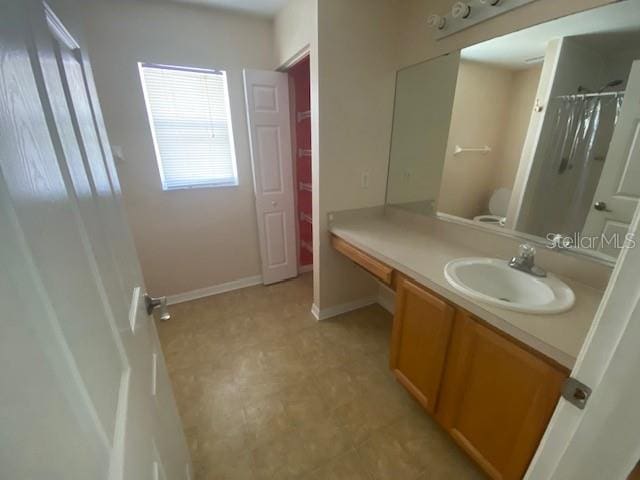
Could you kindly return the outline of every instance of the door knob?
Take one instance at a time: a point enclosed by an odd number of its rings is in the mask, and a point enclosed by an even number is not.
[[[155,308],[159,308],[160,314],[160,320],[165,321],[170,320],[170,314],[167,308],[167,302],[166,297],[152,297],[145,293],[144,298],[147,314],[151,315]]]
[[[277,206],[277,202],[276,201],[272,201],[271,203],[273,207],[274,205],[274,207]]]
[[[599,201],[594,204],[594,208],[598,211],[611,212],[611,210],[607,208],[607,204],[606,203],[602,201]]]

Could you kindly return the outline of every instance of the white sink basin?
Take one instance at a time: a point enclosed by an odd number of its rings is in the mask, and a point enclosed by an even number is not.
[[[464,258],[451,261],[445,266],[444,273],[447,280],[455,289],[472,298],[491,305],[519,312],[539,314],[549,314],[565,312],[572,308],[576,298],[570,287],[556,277],[550,274],[545,277],[538,277],[514,269],[509,266],[507,261],[498,259],[474,257],[475,258]]]

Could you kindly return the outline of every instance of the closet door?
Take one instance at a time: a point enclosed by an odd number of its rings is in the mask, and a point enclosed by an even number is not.
[[[291,149],[290,118],[288,87],[288,76],[283,73],[268,71],[245,70],[244,75],[246,102],[253,170],[255,196],[262,267],[263,283],[268,284],[277,282],[297,276],[296,231],[293,168]]]

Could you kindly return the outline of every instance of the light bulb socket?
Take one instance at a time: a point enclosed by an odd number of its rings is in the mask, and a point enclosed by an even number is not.
[[[429,26],[437,28],[438,30],[442,30],[445,28],[446,24],[446,18],[436,14],[433,14],[428,17],[427,22]]]
[[[460,18],[465,19],[469,17],[471,13],[471,6],[467,3],[463,1],[457,1],[452,7],[451,13],[454,18]]]

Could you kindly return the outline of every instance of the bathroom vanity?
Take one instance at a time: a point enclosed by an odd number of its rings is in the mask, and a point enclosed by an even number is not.
[[[637,138],[640,98],[640,58],[637,2],[618,2],[491,39],[402,69],[397,74],[385,206],[333,213],[328,220],[333,248],[395,292],[395,312],[389,365],[401,383],[490,477],[497,479],[517,479],[525,474],[592,323],[616,260],[624,245],[631,246],[627,230],[640,199]]]
[[[595,313],[603,291],[568,278],[563,278],[575,293],[575,305],[567,312],[548,315],[527,314],[486,305],[460,294],[445,280],[444,266],[453,259],[472,256],[503,257],[501,249],[514,248],[498,239],[489,242],[476,234],[471,245],[457,240],[459,225],[442,224],[442,220],[416,216],[396,208],[388,207],[333,214],[330,230],[333,248],[371,274],[380,282],[395,291],[396,300],[389,364],[397,379],[451,436],[456,443],[492,478],[521,478],[538,446]],[[544,258],[546,252],[541,252],[542,262],[555,263],[553,258]]]

